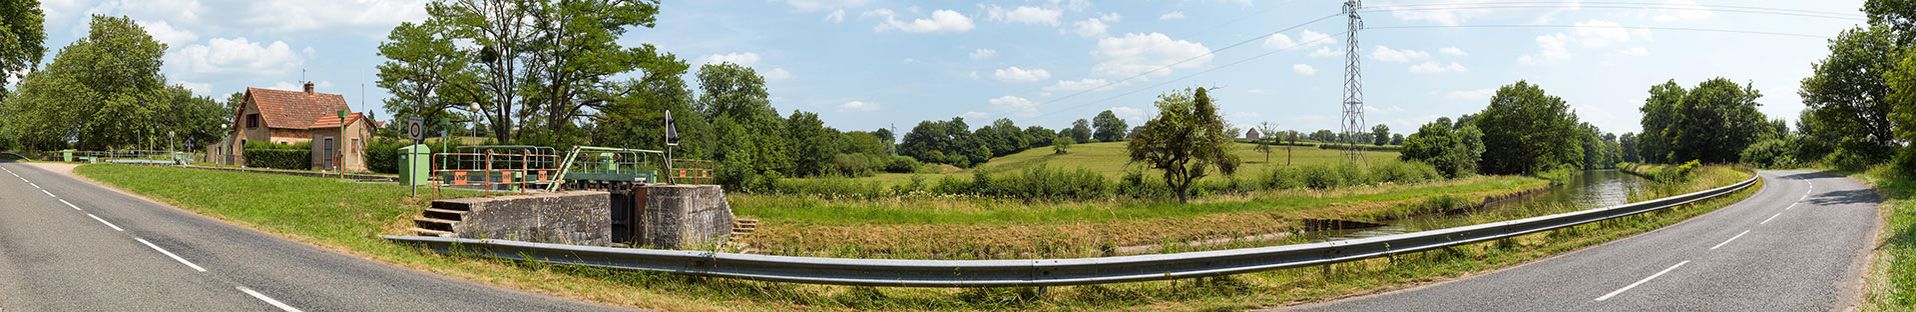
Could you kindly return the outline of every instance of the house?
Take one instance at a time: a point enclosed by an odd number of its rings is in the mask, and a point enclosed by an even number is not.
[[[1260,133],[1257,129],[1251,129],[1246,131],[1245,138],[1250,139],[1256,140],[1261,138]]]
[[[243,149],[248,142],[268,142],[274,144],[290,144],[311,141],[312,157],[310,170],[327,170],[366,171],[364,147],[374,138],[377,123],[362,113],[352,111],[340,94],[314,93],[314,83],[306,82],[303,92],[260,88],[247,88],[242,105],[234,112],[225,137],[216,145],[208,147],[209,160],[224,165],[246,165]],[[341,111],[348,112],[343,121],[340,115]]]

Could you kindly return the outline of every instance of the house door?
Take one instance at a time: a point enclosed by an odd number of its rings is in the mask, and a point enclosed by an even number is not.
[[[323,141],[323,153],[322,167],[329,170],[334,169],[334,158],[336,149],[335,146],[335,142],[333,138],[325,138]]]

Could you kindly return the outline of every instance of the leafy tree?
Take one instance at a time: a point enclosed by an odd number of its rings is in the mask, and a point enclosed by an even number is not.
[[[702,65],[696,75],[701,91],[694,108],[712,122],[715,142],[710,156],[726,165],[721,168],[729,168],[729,176],[720,175],[721,184],[738,187],[746,187],[750,184],[758,184],[759,188],[769,187],[767,177],[775,178],[791,171],[795,164],[787,139],[785,122],[771,105],[763,78],[750,68],[729,63]]]
[[[1686,160],[1698,160],[1708,163],[1725,163],[1737,161],[1740,153],[1759,138],[1761,133],[1769,130],[1767,120],[1756,108],[1761,105],[1755,101],[1762,95],[1752,86],[1744,86],[1720,77],[1703,82],[1688,92],[1676,109],[1677,115],[1675,124],[1669,129],[1673,159]]]
[[[1055,154],[1061,155],[1062,154],[1067,154],[1069,149],[1074,143],[1074,139],[1068,136],[1058,135],[1052,140],[1052,146]]]
[[[1480,167],[1483,172],[1493,174],[1529,174],[1564,167],[1574,167],[1581,163],[1583,152],[1580,145],[1577,118],[1561,98],[1546,94],[1541,88],[1525,81],[1501,87],[1493,97],[1488,107],[1478,115],[1475,124],[1482,131],[1485,149]]]
[[[1813,74],[1803,79],[1798,93],[1806,106],[1807,117],[1812,118],[1849,138],[1858,139],[1854,146],[1838,146],[1849,154],[1861,157],[1872,163],[1887,160],[1898,143],[1894,135],[1891,114],[1893,110],[1889,99],[1891,88],[1884,75],[1897,69],[1895,61],[1901,53],[1890,28],[1881,26],[1870,26],[1848,29],[1829,41],[1830,55],[1813,65]]]
[[[1023,134],[1028,140],[1028,145],[1024,148],[1037,148],[1047,146],[1051,146],[1053,141],[1058,133],[1040,126],[1033,125],[1025,128]]]
[[[1642,133],[1637,136],[1638,142],[1638,155],[1642,162],[1651,163],[1673,163],[1670,158],[1672,134],[1668,133],[1677,120],[1676,107],[1688,91],[1671,80],[1661,84],[1653,86],[1649,89],[1650,96],[1645,100],[1645,104],[1640,110],[1644,116],[1641,121]]]
[[[1389,144],[1390,136],[1390,131],[1389,127],[1383,124],[1378,124],[1372,128],[1371,138],[1374,145],[1379,146],[1383,146]]]
[[[1406,137],[1402,134],[1393,134],[1390,140],[1390,145],[1402,145]]]
[[[1084,143],[1092,142],[1093,135],[1093,131],[1088,120],[1080,119],[1073,122],[1072,127],[1066,130],[1064,130],[1066,135],[1072,137],[1075,142]]]
[[[1008,155],[1021,151],[1030,145],[1029,141],[1025,136],[1023,131],[1011,120],[1007,118],[1001,118],[990,125],[979,129],[975,132],[975,136],[984,143],[990,146],[991,153],[994,157]]]
[[[893,155],[897,154],[895,148],[896,140],[896,136],[891,129],[885,128],[881,128],[871,133],[882,142],[885,149],[885,153],[888,155]]]
[[[8,93],[3,89],[11,83],[11,73],[23,72],[34,67],[41,61],[46,50],[44,43],[46,35],[44,27],[44,15],[38,0],[17,0],[0,2],[0,100],[4,100]]]
[[[60,51],[44,70],[30,72],[20,87],[20,92],[4,102],[0,115],[6,125],[6,136],[30,148],[51,149],[73,143],[75,148],[94,150],[164,144],[168,131],[184,134],[197,134],[206,130],[193,128],[201,118],[222,118],[215,112],[175,102],[193,98],[170,90],[159,70],[166,45],[155,40],[130,18],[95,15],[90,20],[88,34]],[[197,116],[208,112],[215,113],[213,117]]]
[[[899,145],[900,154],[912,157],[923,162],[950,164],[961,167],[970,167],[987,161],[991,155],[989,145],[981,142],[974,137],[974,132],[969,129],[963,118],[959,117],[948,121],[922,121],[903,137],[903,142]]]
[[[1270,155],[1272,152],[1272,144],[1277,141],[1279,136],[1276,132],[1276,124],[1269,122],[1262,122],[1254,131],[1266,134],[1254,140],[1256,143],[1255,149],[1265,155],[1265,163],[1270,163]]]
[[[589,136],[593,144],[601,146],[664,150],[665,115],[668,111],[673,114],[675,126],[681,140],[680,145],[674,149],[674,157],[713,159],[715,131],[710,121],[694,105],[695,99],[684,77],[690,65],[671,57],[663,57],[647,61],[663,63],[647,65],[651,69],[638,78],[625,81],[615,86],[621,95],[614,98],[593,119],[597,125]]]
[[[789,140],[794,164],[792,174],[799,176],[817,176],[827,174],[833,163],[834,157],[841,152],[841,137],[837,130],[825,126],[817,114],[795,110],[790,117],[785,119],[786,123],[784,132]]]
[[[1780,139],[1766,139],[1753,144],[1741,152],[1739,156],[1741,163],[1762,168],[1780,168],[1794,166],[1798,163],[1793,156],[1793,147],[1789,146],[1789,141]]]
[[[377,67],[378,87],[388,90],[393,95],[385,100],[384,107],[397,120],[416,118],[433,121],[444,119],[448,109],[465,110],[478,101],[479,91],[474,88],[477,82],[476,72],[471,69],[472,57],[458,49],[454,44],[455,38],[438,23],[417,24],[407,21],[395,27],[388,35],[388,40],[378,46],[378,54],[388,59]]]
[[[1482,139],[1483,133],[1473,125],[1466,125],[1457,129],[1448,117],[1441,117],[1435,121],[1424,125],[1404,140],[1403,151],[1399,154],[1402,160],[1423,162],[1431,165],[1448,178],[1454,178],[1474,174],[1485,149]]]
[[[1098,142],[1114,142],[1126,140],[1127,132],[1130,127],[1125,120],[1119,118],[1110,110],[1105,110],[1096,115],[1092,120],[1092,125],[1095,130],[1094,137]]]
[[[1147,121],[1127,145],[1131,160],[1164,172],[1163,177],[1182,203],[1188,203],[1192,183],[1205,176],[1212,167],[1227,175],[1235,173],[1240,160],[1227,149],[1233,143],[1224,133],[1225,124],[1216,107],[1204,88],[1197,88],[1192,91],[1168,93],[1160,96],[1156,103],[1159,113],[1157,117]]]
[[[1308,136],[1308,139],[1323,143],[1331,143],[1339,141],[1338,135],[1330,130],[1319,130],[1312,133]]]
[[[1619,145],[1622,155],[1623,161],[1635,163],[1642,162],[1642,158],[1639,156],[1638,147],[1639,142],[1638,141],[1635,133],[1625,133],[1619,137]]]

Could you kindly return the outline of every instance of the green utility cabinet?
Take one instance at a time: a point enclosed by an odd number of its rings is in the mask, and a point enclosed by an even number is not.
[[[71,149],[62,150],[63,158],[63,162],[70,163],[74,161],[74,154],[75,150]]]
[[[421,144],[416,144],[399,148],[399,158],[398,170],[400,182],[404,185],[426,185],[431,175],[430,168],[431,151],[428,146]]]

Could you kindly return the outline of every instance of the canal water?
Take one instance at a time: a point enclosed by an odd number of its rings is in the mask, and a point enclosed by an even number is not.
[[[1647,191],[1654,185],[1646,179],[1616,170],[1590,170],[1575,174],[1563,184],[1554,186],[1549,191],[1495,203],[1481,208],[1450,214],[1440,213],[1412,216],[1389,222],[1383,226],[1361,229],[1333,230],[1304,233],[1308,241],[1330,241],[1413,232],[1516,219],[1626,204],[1635,193]]]

